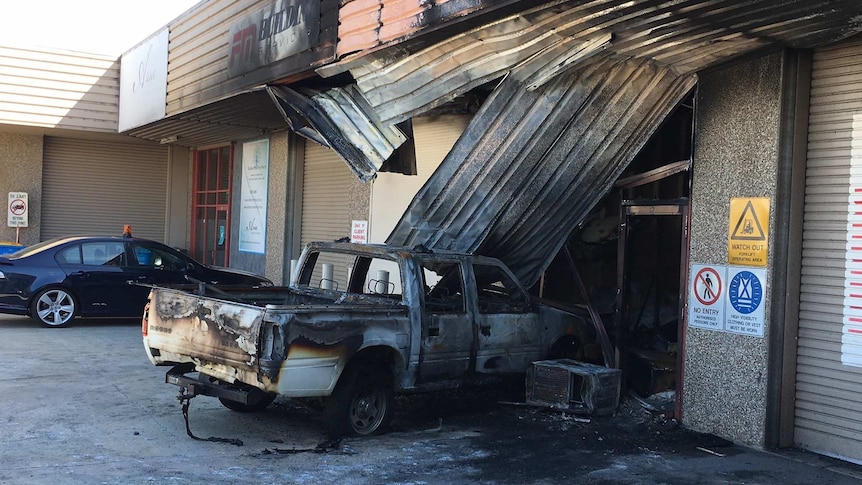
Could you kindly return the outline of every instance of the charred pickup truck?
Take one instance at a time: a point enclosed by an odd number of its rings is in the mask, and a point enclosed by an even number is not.
[[[226,407],[239,411],[263,409],[279,395],[295,398],[323,398],[328,433],[334,437],[350,434],[367,435],[384,429],[392,414],[393,394],[443,390],[487,381],[505,374],[525,372],[533,361],[545,358],[575,357],[590,328],[582,316],[536,303],[499,260],[474,255],[385,246],[338,243],[310,243],[302,253],[291,287],[235,288],[205,288],[153,287],[143,319],[143,344],[153,365],[173,365],[166,381],[181,387],[181,396],[208,395],[218,397]]]

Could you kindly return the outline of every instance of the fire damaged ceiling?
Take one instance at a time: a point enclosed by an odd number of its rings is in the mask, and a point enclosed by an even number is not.
[[[564,242],[568,233],[607,191],[672,110],[696,84],[696,72],[743,55],[789,47],[805,48],[837,40],[862,30],[862,3],[857,0],[821,1],[799,0],[679,0],[661,1],[583,0],[550,2],[453,37],[411,54],[395,55],[385,50],[319,69],[320,75],[331,76],[349,69],[375,117],[388,125],[423,113],[493,79],[502,79],[447,157],[412,202],[387,241],[392,244],[422,244],[434,248],[476,252],[502,258],[528,286],[537,280]]]

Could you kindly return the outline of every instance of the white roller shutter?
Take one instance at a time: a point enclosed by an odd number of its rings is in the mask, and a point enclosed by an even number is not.
[[[303,248],[310,241],[332,241],[350,235],[351,221],[349,215],[349,205],[350,189],[355,177],[346,164],[335,152],[310,141],[306,141],[303,174],[301,233],[300,237]],[[346,281],[346,259],[342,261],[326,261],[334,265],[335,281]]]
[[[395,173],[380,172],[373,182],[371,199],[370,242],[383,243],[389,235],[416,194],[437,168],[460,136],[469,122],[471,117],[464,115],[448,115],[436,117],[422,117],[413,119],[413,129],[416,155],[417,175],[411,176]]]
[[[795,423],[795,442],[800,447],[862,463],[862,262],[862,189],[862,52],[862,42],[857,41],[815,51],[813,63],[803,241],[802,278],[800,303]]]
[[[41,239],[71,234],[122,234],[123,224],[132,224],[134,235],[159,240],[164,240],[165,226],[168,155],[167,147],[67,138],[45,137],[44,142],[41,217]]]

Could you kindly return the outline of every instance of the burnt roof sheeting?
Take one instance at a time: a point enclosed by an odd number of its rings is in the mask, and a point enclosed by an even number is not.
[[[347,164],[359,179],[367,181],[374,177],[380,167],[407,138],[395,125],[388,125],[380,123],[360,94],[353,86],[343,88],[334,88],[324,92],[312,93],[302,93],[283,86],[269,86],[267,90],[292,130],[335,151]]]
[[[742,54],[776,46],[809,47],[845,37],[862,29],[862,0],[591,0],[570,0],[549,3],[452,37],[406,57],[370,56],[364,65],[353,59],[350,70],[363,94],[384,122],[397,122],[424,112],[472,88],[499,76],[520,62],[557,44],[564,43],[575,45],[608,35],[614,38],[610,50],[619,55],[640,59],[650,59],[672,66],[680,73],[695,72]]]
[[[570,231],[604,194],[669,113],[695,85],[696,75],[682,75],[649,60],[628,60],[604,54],[572,74],[560,76],[531,92],[525,87],[536,71],[528,66],[507,77],[486,102],[435,173],[415,197],[386,243],[410,246],[421,243],[431,248],[471,252],[497,257],[509,265],[525,285],[533,285],[561,247]]]

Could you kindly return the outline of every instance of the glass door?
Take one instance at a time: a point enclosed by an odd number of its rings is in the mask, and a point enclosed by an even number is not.
[[[206,264],[225,267],[229,266],[230,244],[230,211],[232,176],[232,165],[233,151],[231,146],[195,151],[192,238],[192,257]]]

